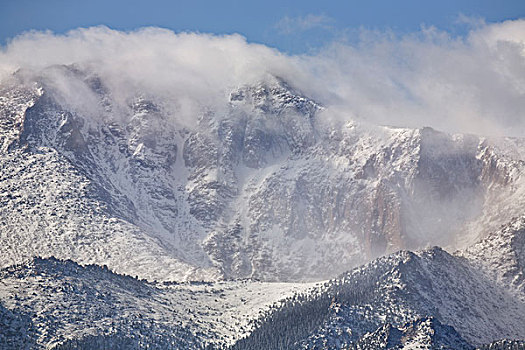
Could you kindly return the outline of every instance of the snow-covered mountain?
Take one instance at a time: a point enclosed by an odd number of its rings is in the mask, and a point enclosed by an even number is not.
[[[62,92],[48,74],[22,83],[20,76],[2,87],[1,108],[1,240],[4,247],[0,259],[3,267],[36,255],[72,259],[81,263],[106,264],[117,272],[153,279],[208,279],[249,277],[278,281],[327,279],[381,255],[401,249],[417,249],[430,244],[453,248],[466,246],[521,213],[524,144],[521,139],[490,139],[469,135],[448,135],[429,128],[411,129],[372,126],[331,119],[329,112],[275,77],[266,82],[233,89],[223,111],[207,110],[205,105],[192,123],[184,122],[153,96],[137,95],[122,107],[105,87],[101,79],[75,67],[50,67],[91,94],[80,105]]]
[[[489,275],[482,272],[469,260],[451,255],[439,248],[434,248],[414,253],[405,251],[381,258],[347,273],[322,285],[319,289],[287,299],[282,306],[270,311],[261,319],[257,329],[247,338],[240,340],[235,349],[255,349],[368,348],[372,349],[393,348],[420,348],[469,349],[501,339],[523,339],[525,332],[525,304],[522,299],[497,283]]]
[[[138,348],[148,345],[159,348],[201,348],[208,347],[245,349],[308,348],[416,348],[471,349],[480,345],[493,349],[525,338],[525,278],[524,193],[525,139],[442,133],[430,128],[413,129],[372,125],[339,117],[276,76],[225,90],[223,104],[199,105],[190,121],[183,105],[143,91],[123,97],[107,86],[105,80],[89,69],[73,66],[52,66],[36,74],[21,70],[0,86],[0,280],[1,342],[12,348]],[[333,279],[315,286],[308,282]]]
[[[35,258],[23,264],[0,269],[0,286],[1,314],[0,341],[7,348],[31,348],[76,349],[111,348],[133,349],[148,346],[153,348],[288,349],[471,349],[477,347],[496,349],[517,348],[525,334],[525,305],[523,298],[479,268],[472,261],[436,248],[415,252],[401,251],[354,269],[332,280],[315,284],[242,281],[206,282],[151,282],[113,273],[104,266],[81,266],[71,261]]]
[[[475,266],[490,275],[501,285],[511,291],[523,300],[525,299],[525,217],[521,216],[515,218],[498,230],[492,233],[482,240],[471,246],[460,254],[472,261]]]
[[[75,348],[114,348],[137,349],[146,347],[161,348],[200,349],[208,345],[222,347],[231,343],[248,332],[254,327],[249,323],[271,305],[281,299],[312,287],[307,284],[271,283],[240,281],[216,282],[152,283],[127,276],[117,275],[104,266],[81,266],[71,261],[35,258],[22,265],[13,265],[0,271],[0,340],[1,348],[21,349],[26,348],[60,349]]]

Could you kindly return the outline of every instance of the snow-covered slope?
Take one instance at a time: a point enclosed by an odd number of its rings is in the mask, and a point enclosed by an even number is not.
[[[525,349],[525,341],[507,340],[500,340],[494,342],[490,344],[485,345],[479,348],[481,350],[521,350]]]
[[[504,288],[510,290],[520,298],[525,301],[525,216],[513,218],[514,219],[482,240],[471,246],[464,251],[457,253],[472,261],[474,265],[482,270],[489,275],[495,280]]]
[[[156,348],[224,348],[234,343],[233,349],[311,349],[468,349],[505,339],[525,339],[525,302],[504,288],[467,259],[451,255],[436,247],[415,253],[404,251],[379,259],[349,272],[336,279],[316,285],[312,284],[270,283],[249,281],[209,282],[150,282],[116,274],[104,267],[91,265],[81,266],[71,261],[37,258],[0,270],[0,310],[1,314],[0,341],[7,349],[24,347],[67,349],[90,348],[141,348],[145,346]]]
[[[2,86],[0,97],[0,168],[0,243],[7,248],[0,251],[0,262],[4,267],[33,256],[54,256],[83,263],[105,264],[117,272],[158,280],[208,279],[248,277],[282,281],[327,279],[381,255],[401,249],[416,249],[430,244],[454,248],[466,246],[519,214],[524,199],[522,181],[524,145],[520,139],[488,139],[470,135],[448,135],[428,128],[411,130],[338,121],[325,109],[276,78],[233,89],[221,110],[199,109],[192,121],[187,121],[157,97],[142,93],[122,103],[96,74],[71,66],[58,66],[27,82],[22,71]],[[52,77],[58,74],[87,95],[80,103],[59,89]]]
[[[269,349],[282,347],[292,349],[322,348],[326,349],[352,347],[378,342],[383,345],[374,348],[410,348],[410,343],[433,349],[442,347],[451,349],[462,348],[467,349],[501,339],[523,339],[525,335],[525,303],[482,272],[468,260],[453,256],[438,247],[415,253],[404,251],[379,259],[355,269],[309,293],[296,296],[285,301],[281,306],[269,311],[260,321],[258,328],[247,338],[237,343],[236,349]]]
[[[147,346],[155,348],[176,348],[193,349],[202,348],[206,345],[223,347],[250,331],[253,326],[251,321],[272,304],[297,292],[303,292],[314,285],[236,281],[215,283],[197,282],[175,283],[151,283],[131,277],[116,274],[103,267],[91,265],[83,267],[71,261],[63,261],[52,258],[48,259],[34,258],[21,265],[16,265],[0,270],[0,343],[3,349],[40,348],[59,348],[81,344],[85,348],[105,348],[143,348]]]

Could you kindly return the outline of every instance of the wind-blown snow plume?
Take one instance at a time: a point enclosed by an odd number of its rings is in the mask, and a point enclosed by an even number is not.
[[[205,105],[217,108],[225,102],[228,92],[235,87],[260,81],[271,75],[280,77],[330,108],[331,116],[339,115],[343,118],[359,118],[377,123],[404,126],[431,126],[446,130],[487,134],[522,134],[525,128],[521,112],[525,109],[525,20],[517,20],[494,24],[484,24],[472,29],[466,37],[453,37],[434,28],[424,28],[420,32],[402,36],[389,33],[362,31],[360,41],[354,45],[338,42],[330,44],[314,55],[288,56],[266,46],[249,43],[239,35],[215,36],[206,34],[178,33],[158,28],[146,28],[131,32],[122,32],[100,27],[74,30],[62,36],[47,32],[30,32],[14,38],[0,53],[0,78],[4,78],[17,69],[40,73],[42,69],[54,65],[78,65],[99,75],[116,101],[124,101],[138,92],[151,94],[176,108],[178,118],[193,118],[196,111]],[[80,102],[90,95],[58,74],[47,71],[56,85],[68,96],[68,100]]]
[[[427,125],[448,131],[471,132],[485,134],[509,134],[522,135],[524,128],[523,118],[525,85],[525,21],[521,20],[483,26],[473,29],[465,38],[456,38],[432,28],[427,28],[418,33],[401,37],[388,33],[363,32],[361,40],[355,47],[337,43],[317,56],[306,59],[323,81],[313,89],[322,94],[321,100],[329,100],[331,105],[340,105],[343,111],[350,111],[362,118],[379,123],[416,127]]]
[[[34,74],[43,74],[47,81],[65,95],[67,101],[82,105],[90,95],[62,69],[45,69],[65,65],[73,65],[96,75],[110,92],[114,102],[124,103],[137,94],[146,94],[173,108],[178,119],[195,118],[195,113],[204,107],[212,107],[216,110],[226,101],[231,88],[247,82],[264,80],[269,74],[284,75],[294,72],[292,61],[274,50],[262,45],[248,44],[245,39],[238,35],[222,36],[188,33],[177,34],[160,28],[146,28],[128,33],[112,30],[105,27],[95,27],[71,31],[64,36],[50,33],[30,32],[14,39],[0,56],[0,71],[3,77],[19,68]]]

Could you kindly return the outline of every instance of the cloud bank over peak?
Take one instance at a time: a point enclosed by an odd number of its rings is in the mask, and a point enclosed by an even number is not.
[[[58,70],[52,71],[47,67],[61,65],[72,65],[99,77],[117,102],[124,102],[137,94],[147,94],[163,101],[175,101],[180,108],[193,111],[192,106],[216,105],[226,97],[231,88],[247,82],[263,80],[270,73],[266,70],[271,66],[273,75],[292,71],[289,60],[276,51],[262,45],[248,44],[244,38],[238,35],[214,36],[206,34],[186,33],[176,34],[168,30],[157,28],[145,28],[130,32],[122,32],[103,27],[94,27],[74,30],[64,35],[57,35],[47,32],[32,32],[19,36],[10,42],[0,55],[0,69],[3,79],[18,68],[41,74],[42,70],[48,79],[54,82],[61,81],[61,86],[68,86],[63,82],[68,79]]]
[[[430,126],[447,131],[486,134],[524,135],[525,125],[525,19],[499,23],[476,25],[466,37],[455,37],[431,27],[412,34],[400,36],[390,32],[361,31],[359,42],[351,44],[343,41],[330,43],[314,54],[290,56],[263,45],[250,43],[240,35],[214,35],[194,33],[178,33],[158,28],[145,28],[130,32],[122,32],[103,27],[77,29],[62,35],[45,32],[30,32],[14,38],[0,53],[0,79],[6,79],[19,68],[40,75],[48,67],[58,65],[75,65],[100,77],[116,101],[124,101],[139,93],[147,93],[169,103],[174,102],[189,118],[204,106],[218,108],[226,103],[229,92],[242,85],[253,84],[277,75],[294,87],[327,107],[327,115],[344,119],[358,119],[380,124],[415,127]],[[61,74],[62,89],[72,91]],[[59,81],[56,75],[47,73],[50,80]]]

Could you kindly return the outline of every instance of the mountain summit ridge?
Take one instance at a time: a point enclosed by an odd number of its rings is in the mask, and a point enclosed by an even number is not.
[[[69,258],[82,263],[106,264],[123,273],[154,279],[210,279],[250,277],[272,281],[322,280],[389,252],[437,244],[451,249],[468,246],[517,213],[525,195],[521,196],[525,148],[522,140],[509,138],[491,139],[470,135],[449,135],[429,128],[413,129],[373,126],[355,122],[342,122],[330,117],[330,111],[304,96],[279,79],[233,89],[223,107],[216,112],[203,106],[193,125],[177,122],[177,113],[141,93],[121,106],[99,77],[68,66],[55,68],[92,97],[69,105],[49,73],[43,80],[7,85],[2,89],[2,192],[7,204],[2,210],[4,239],[9,247],[0,260],[4,266],[36,254]],[[29,204],[35,221],[25,219]],[[89,104],[96,104],[88,114]]]

